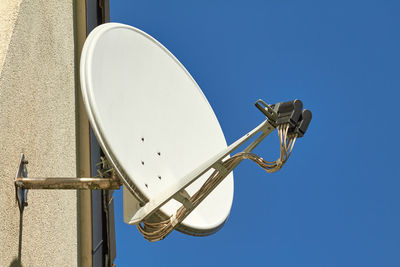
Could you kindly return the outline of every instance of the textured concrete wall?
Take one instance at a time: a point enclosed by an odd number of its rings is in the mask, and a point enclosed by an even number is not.
[[[20,1],[0,0],[0,266],[77,266],[77,225],[76,210],[77,204],[76,191],[38,190],[30,190],[28,196],[29,205],[21,217],[16,203],[13,181],[21,151],[25,154],[29,161],[28,170],[30,177],[41,176],[76,176],[75,114],[73,8],[73,0],[24,0]]]
[[[0,74],[1,72],[4,61],[5,56],[7,52],[9,44],[14,27],[15,23],[18,13],[21,0],[1,0],[0,3]]]

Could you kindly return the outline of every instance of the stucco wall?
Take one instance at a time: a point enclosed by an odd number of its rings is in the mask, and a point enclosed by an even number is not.
[[[20,1],[0,0],[0,154],[0,266],[19,266],[19,258],[23,266],[77,266],[77,223],[76,210],[77,204],[76,191],[52,190],[30,190],[28,194],[29,207],[26,207],[21,221],[18,207],[15,201],[15,194],[13,181],[21,151],[29,161],[28,170],[30,177],[41,176],[76,176],[75,114],[73,8],[73,0],[24,0]]]
[[[21,0],[1,0],[0,3],[0,74],[1,72],[4,61],[5,56],[7,52],[9,44],[14,27],[15,23],[18,13]]]

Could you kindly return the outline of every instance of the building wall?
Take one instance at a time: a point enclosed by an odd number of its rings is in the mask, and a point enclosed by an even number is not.
[[[13,179],[16,173],[19,158],[22,151],[28,160],[28,177],[76,177],[76,142],[74,46],[73,0],[0,0],[0,266],[77,266],[77,192],[73,190],[30,190],[28,194],[28,205],[21,216],[16,202]]]

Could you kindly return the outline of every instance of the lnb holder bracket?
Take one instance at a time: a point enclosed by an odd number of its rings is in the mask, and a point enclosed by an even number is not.
[[[21,154],[16,176],[14,180],[16,194],[16,198],[20,211],[23,213],[24,207],[28,205],[27,198],[28,189],[56,189],[65,190],[69,189],[76,190],[84,189],[95,190],[110,190],[119,189],[122,184],[121,180],[114,176],[110,178],[85,178],[63,177],[46,177],[28,178],[27,164],[28,164],[24,154]]]
[[[276,127],[280,125],[289,125],[288,135],[290,136],[303,137],[310,123],[312,118],[312,114],[310,110],[306,109],[302,109],[303,105],[302,101],[297,99],[291,101],[283,102],[278,103],[269,105],[260,99],[255,102],[255,106],[267,117],[270,123]]]

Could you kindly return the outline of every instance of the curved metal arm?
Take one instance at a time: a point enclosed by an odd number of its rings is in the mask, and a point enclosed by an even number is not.
[[[266,120],[251,131],[223,150],[191,172],[180,179],[160,193],[156,198],[152,199],[143,206],[138,208],[129,222],[129,224],[136,224],[148,217],[177,194],[179,192],[183,190],[205,173],[212,168],[218,169],[221,162],[224,158],[259,132],[263,133],[244,150],[249,152],[253,149],[268,135],[276,128],[267,120]],[[229,173],[224,174],[228,175]]]

